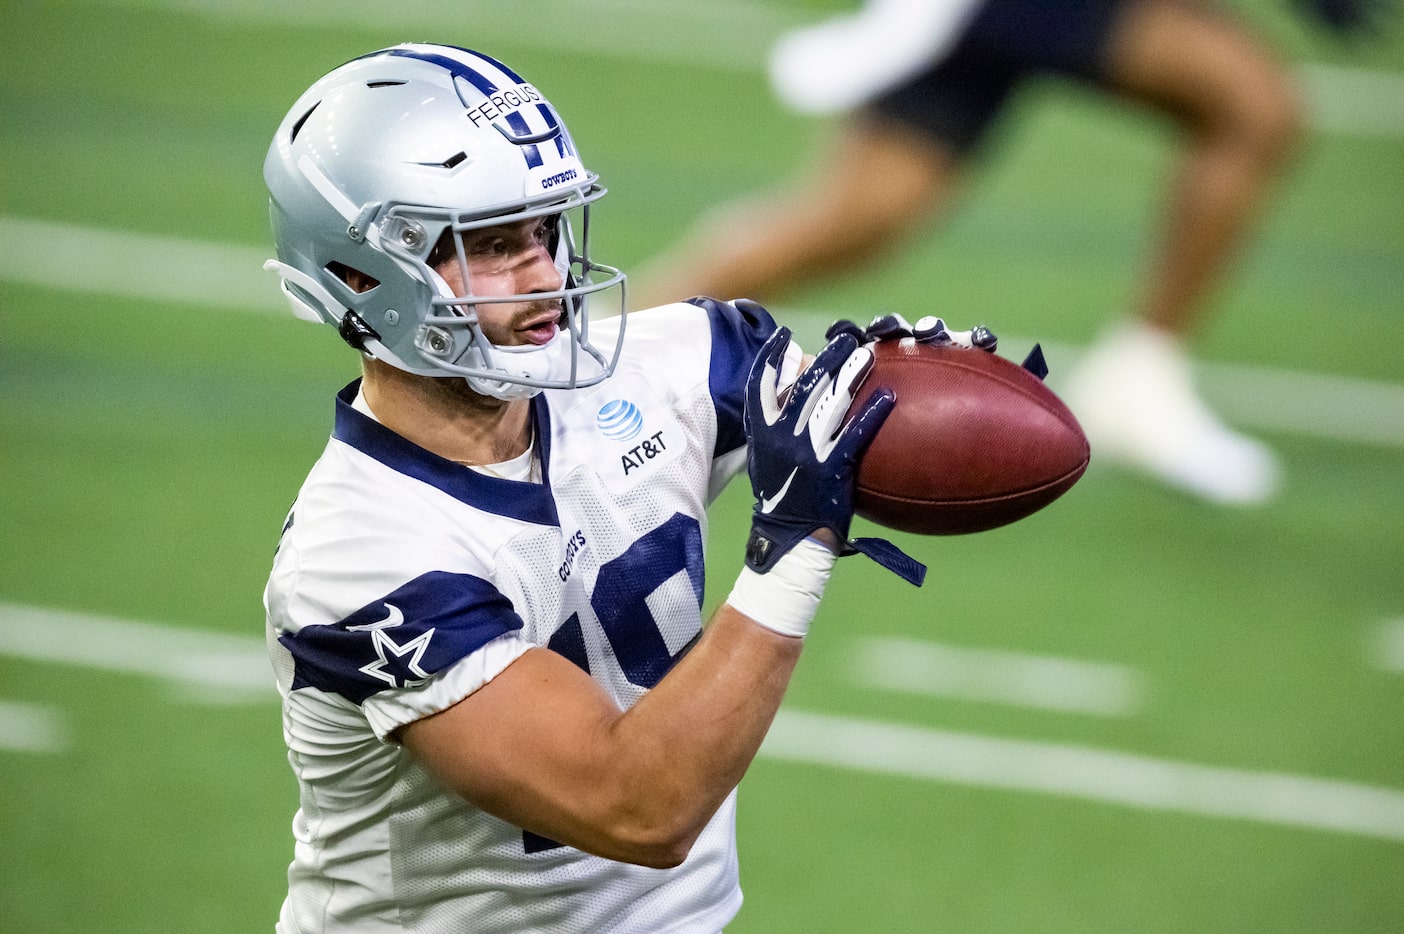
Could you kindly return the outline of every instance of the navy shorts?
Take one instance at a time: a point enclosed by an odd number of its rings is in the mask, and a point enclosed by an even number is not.
[[[1019,84],[1030,77],[1048,74],[1068,76],[1098,84],[1105,83],[1106,50],[1115,15],[1128,0],[984,0],[955,46],[934,68],[867,103],[865,111],[910,127],[957,153],[966,154],[981,142]]]

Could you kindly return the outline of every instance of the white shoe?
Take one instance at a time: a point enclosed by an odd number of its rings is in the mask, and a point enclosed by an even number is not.
[[[850,109],[927,69],[952,48],[977,9],[976,0],[868,0],[859,11],[839,15],[782,34],[771,51],[770,72],[773,89],[783,103],[800,113],[823,114]]]
[[[1093,461],[1104,459],[1143,470],[1166,483],[1218,504],[1253,505],[1269,499],[1278,489],[1279,471],[1276,456],[1263,443],[1235,433],[1216,418],[1194,391],[1188,359],[1177,339],[1161,331],[1135,322],[1120,325],[1089,350],[1062,395],[1088,435]]]

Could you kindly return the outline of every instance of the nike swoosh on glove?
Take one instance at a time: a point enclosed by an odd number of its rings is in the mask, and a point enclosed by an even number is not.
[[[873,355],[850,334],[841,334],[831,340],[796,381],[787,399],[781,402],[778,387],[781,365],[790,341],[790,330],[780,327],[763,346],[748,376],[743,425],[749,443],[747,467],[756,501],[745,564],[762,575],[798,543],[820,528],[830,529],[843,544],[841,554],[863,553],[908,581],[920,585],[927,569],[884,539],[848,539],[853,511],[857,463],[896,402],[890,390],[880,389],[853,418],[844,421],[856,391],[872,367]]]

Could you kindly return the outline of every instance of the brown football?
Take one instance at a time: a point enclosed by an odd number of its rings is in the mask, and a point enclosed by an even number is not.
[[[897,402],[860,462],[857,480],[856,513],[886,528],[928,535],[966,534],[995,528],[1028,516],[1061,496],[1082,476],[1089,462],[1089,444],[1073,414],[1034,372],[994,353],[948,345],[924,344],[907,338],[874,343],[875,363],[857,395],[852,412],[881,385],[894,390]]]

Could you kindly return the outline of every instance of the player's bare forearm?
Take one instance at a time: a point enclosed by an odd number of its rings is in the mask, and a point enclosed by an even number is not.
[[[600,856],[655,867],[677,865],[749,766],[777,710],[799,656],[803,640],[770,632],[723,604],[697,645],[645,696],[625,713],[581,670],[551,650],[531,650],[484,687],[445,712],[412,723],[399,733],[404,744],[453,789],[484,810],[536,833]]]
[[[715,613],[702,640],[645,698],[612,726],[618,745],[640,752],[643,767],[620,778],[637,786],[625,797],[638,804],[637,823],[655,837],[651,844],[674,850],[673,856],[680,860],[722,802],[743,777],[773,721],[801,652],[803,639],[780,635],[760,626],[724,603]]]

